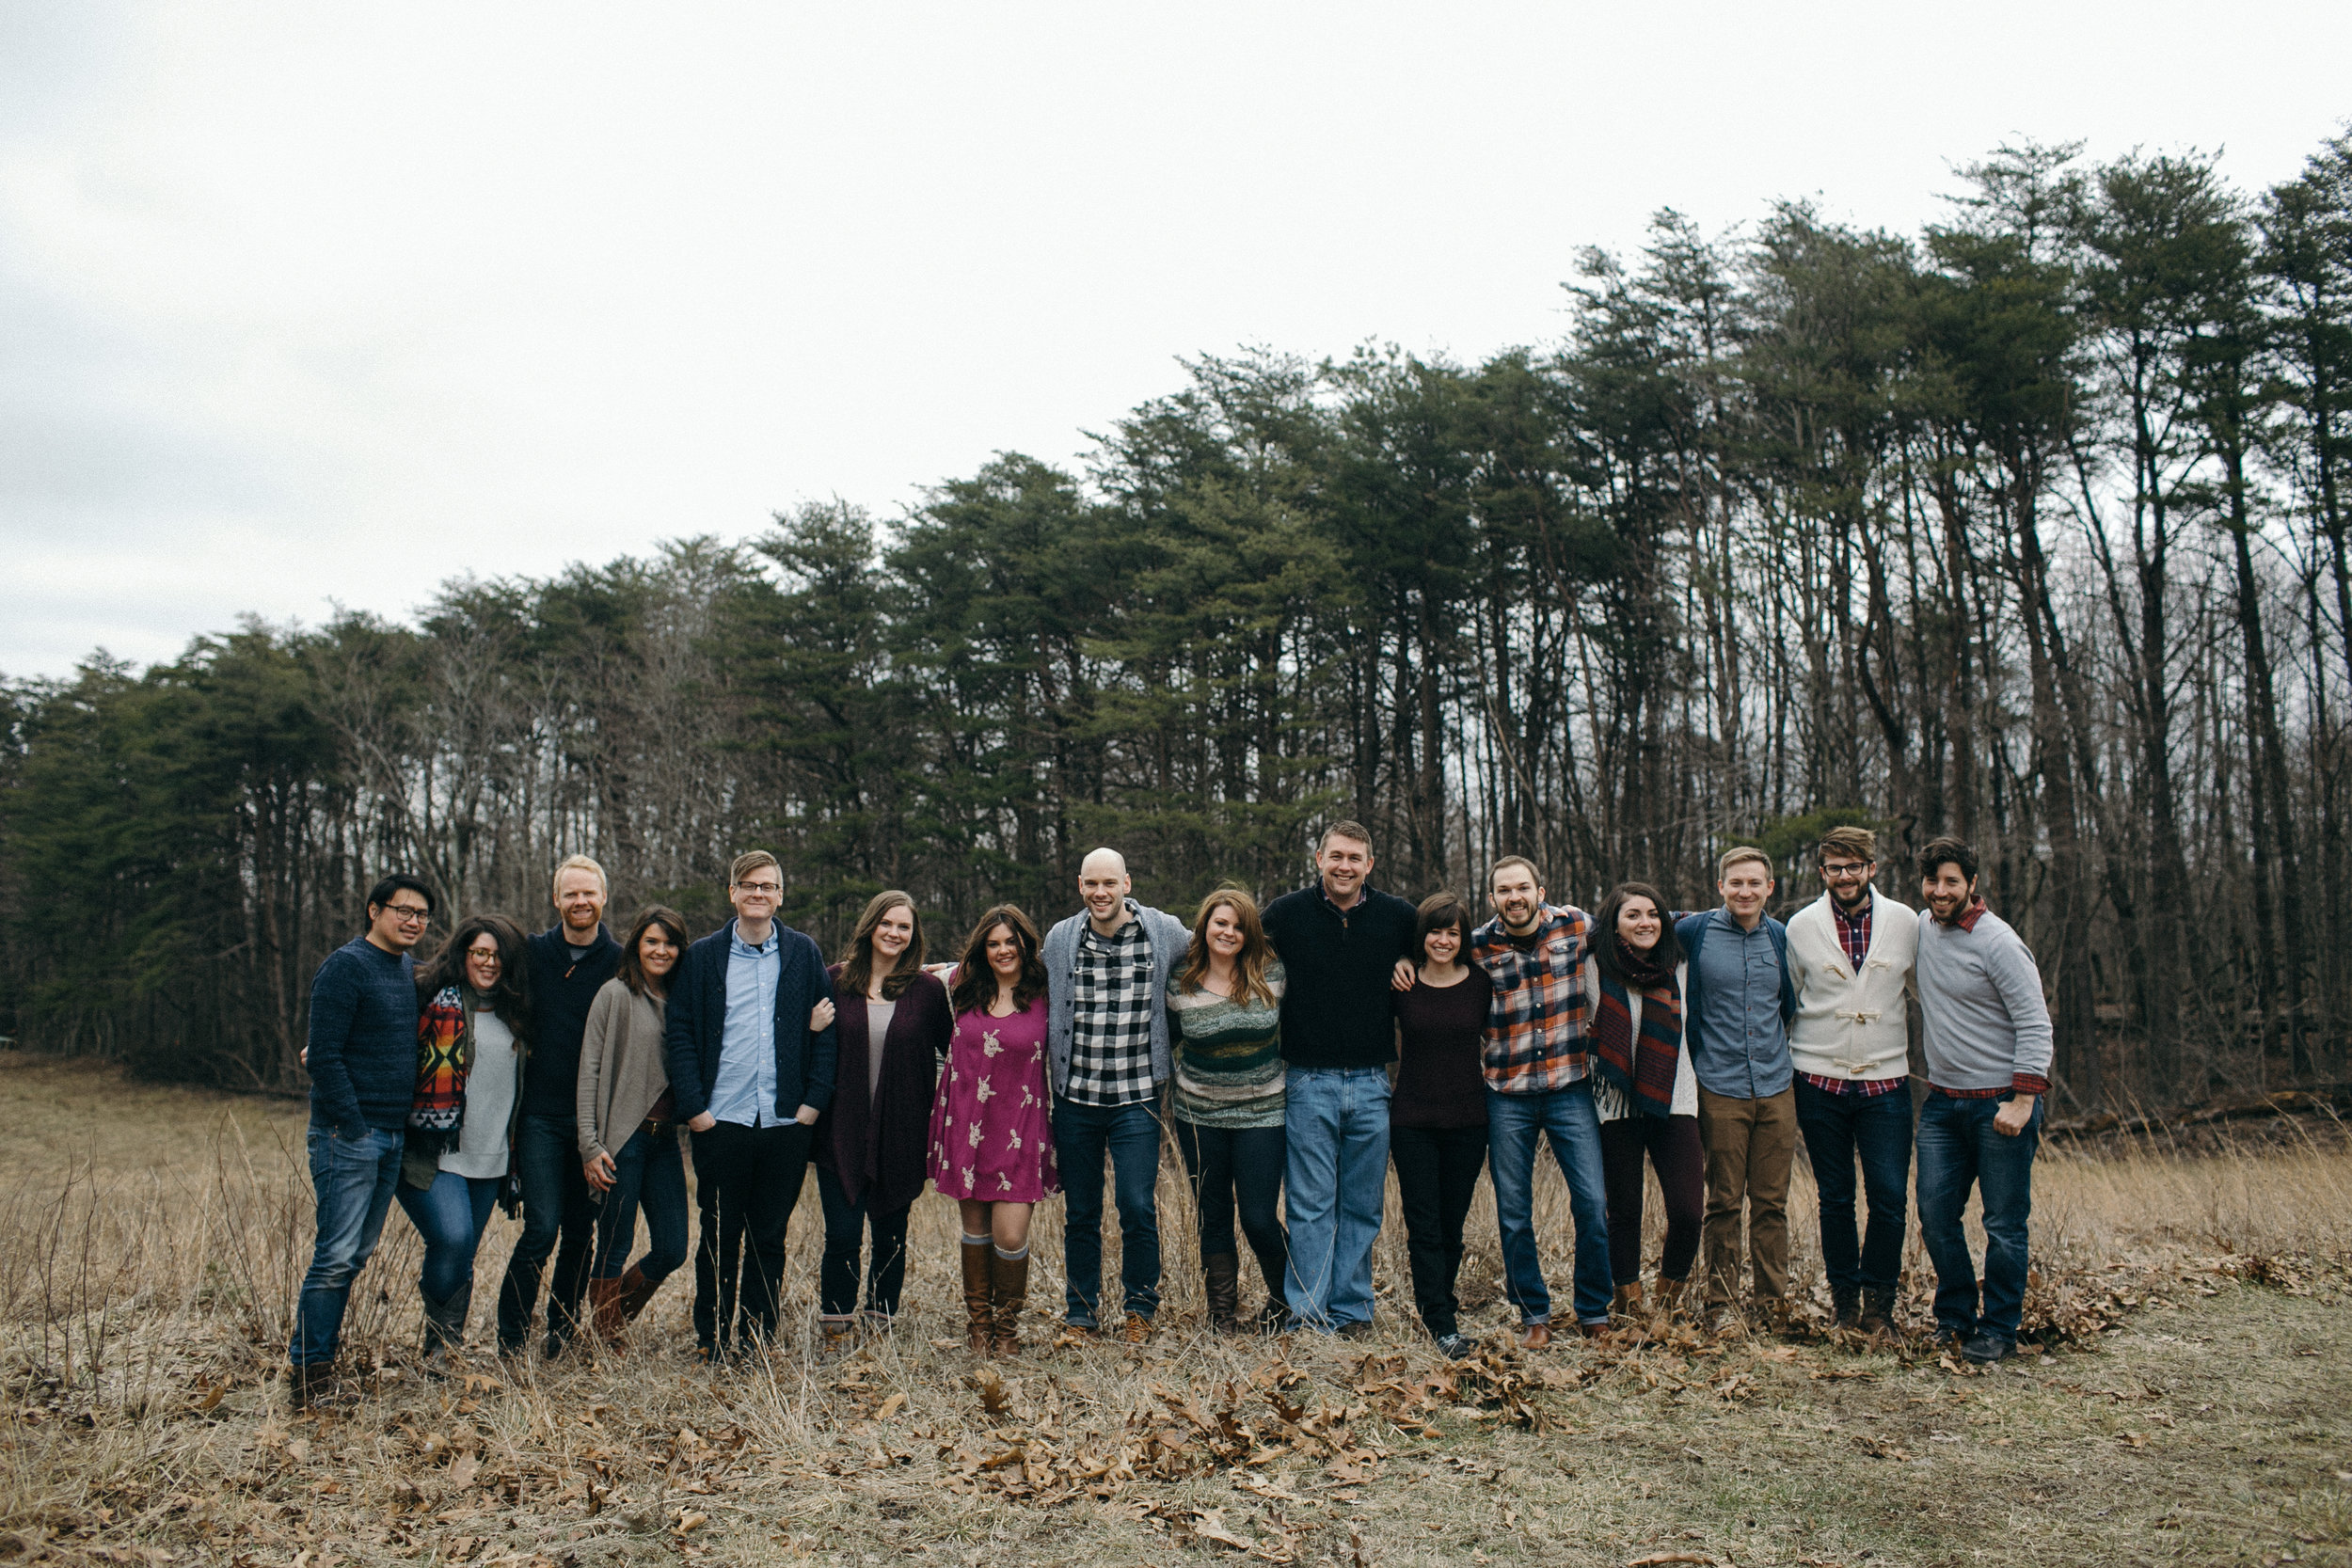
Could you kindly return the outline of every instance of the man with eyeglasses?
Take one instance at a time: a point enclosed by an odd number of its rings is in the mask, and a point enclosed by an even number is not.
[[[700,1217],[693,1317],[699,1353],[710,1363],[724,1359],[742,1339],[764,1345],[774,1334],[789,1220],[803,1183],[816,1123],[834,1095],[837,1053],[832,980],[816,942],[774,919],[784,895],[780,865],[766,850],[739,855],[731,868],[728,894],[737,915],[714,933],[692,943],[677,966],[666,1005],[666,1055],[675,1112],[691,1132]]]
[[[1875,835],[1866,828],[1839,826],[1822,835],[1816,863],[1826,891],[1788,921],[1788,964],[1798,1005],[1788,1030],[1798,1119],[1819,1196],[1820,1243],[1836,1324],[1874,1333],[1894,1330],[1905,1227],[1915,1110],[1909,1089],[1906,993],[1913,986],[1918,938],[1916,911],[1875,891]],[[1858,1159],[1867,1209],[1867,1231],[1857,1241],[1855,1175]]]
[[[329,1384],[351,1286],[376,1246],[400,1175],[405,1126],[417,1078],[418,1000],[415,992],[413,950],[424,935],[436,902],[428,884],[413,875],[396,874],[382,879],[366,896],[366,931],[328,956],[312,983],[305,1061],[311,1078],[308,1152],[314,1185],[316,1234],[312,1259],[301,1284],[289,1355],[289,1401],[297,1411],[310,1405]]]

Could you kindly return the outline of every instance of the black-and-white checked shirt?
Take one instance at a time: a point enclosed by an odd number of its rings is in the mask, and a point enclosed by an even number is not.
[[[1082,927],[1073,959],[1072,985],[1073,1036],[1066,1098],[1080,1103],[1113,1107],[1149,1100],[1154,1092],[1151,1042],[1152,1005],[1157,983],[1153,952],[1142,922],[1132,913],[1116,936],[1100,937],[1089,919]]]

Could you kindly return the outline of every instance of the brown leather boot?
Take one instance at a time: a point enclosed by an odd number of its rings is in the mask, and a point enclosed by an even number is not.
[[[588,1307],[593,1334],[598,1342],[617,1352],[626,1348],[626,1318],[622,1304],[622,1280],[617,1278],[592,1278],[587,1283]]]
[[[1237,1255],[1229,1253],[1203,1257],[1204,1291],[1210,1325],[1219,1335],[1236,1335],[1242,1331],[1239,1317],[1239,1260]]]
[[[985,1236],[976,1243],[969,1236],[961,1239],[961,1255],[963,1295],[968,1319],[967,1350],[976,1354],[989,1354],[993,1329],[990,1268],[993,1243]]]
[[[1644,1290],[1642,1284],[1637,1280],[1632,1282],[1616,1286],[1610,1309],[1612,1323],[1631,1323],[1643,1317]]]
[[[998,1358],[1015,1355],[1021,1348],[1019,1320],[1025,1304],[1030,1258],[1025,1246],[1017,1258],[1007,1258],[991,1246],[988,1257],[989,1282],[993,1303],[993,1329],[990,1350]]]
[[[1686,1281],[1661,1275],[1650,1300],[1652,1307],[1660,1323],[1668,1323],[1687,1314],[1684,1300]]]
[[[658,1290],[660,1281],[648,1282],[640,1268],[632,1267],[619,1279],[621,1311],[624,1322],[632,1322],[640,1315]]]

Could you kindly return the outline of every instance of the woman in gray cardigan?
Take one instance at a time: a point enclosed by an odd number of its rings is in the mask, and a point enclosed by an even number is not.
[[[656,905],[642,911],[628,933],[617,974],[597,991],[585,1022],[577,1084],[577,1126],[583,1173],[601,1204],[588,1294],[597,1338],[615,1347],[665,1277],[682,1264],[688,1254],[688,1196],[666,1066],[665,1006],[667,982],[692,937],[681,915]],[[643,1208],[649,1237],[649,1250],[633,1265],[628,1265],[638,1211]]]

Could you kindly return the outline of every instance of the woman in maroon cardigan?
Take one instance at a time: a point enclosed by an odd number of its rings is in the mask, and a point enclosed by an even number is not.
[[[872,897],[856,923],[844,961],[832,970],[838,1002],[835,1028],[839,1048],[835,1095],[816,1127],[814,1154],[826,1232],[819,1284],[820,1327],[828,1350],[847,1346],[855,1319],[862,1244],[869,1227],[873,1240],[864,1312],[869,1327],[885,1328],[898,1311],[904,1279],[909,1212],[926,1181],[929,1125],[939,1061],[946,1052],[953,1022],[944,984],[921,969],[924,948],[919,918],[908,895],[888,890]]]

